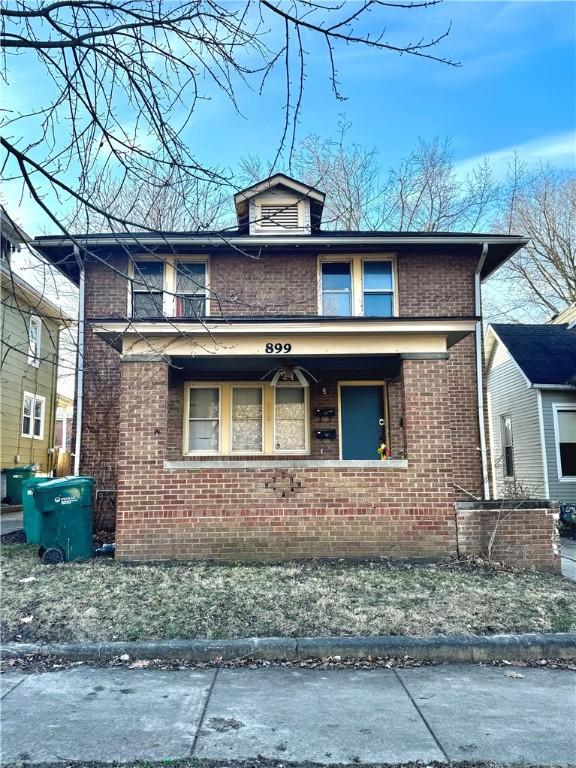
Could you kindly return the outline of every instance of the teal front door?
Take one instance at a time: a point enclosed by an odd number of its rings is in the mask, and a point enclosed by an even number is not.
[[[342,459],[379,459],[378,449],[381,443],[385,441],[384,412],[384,391],[382,385],[342,385],[340,389],[341,429],[341,453]]]

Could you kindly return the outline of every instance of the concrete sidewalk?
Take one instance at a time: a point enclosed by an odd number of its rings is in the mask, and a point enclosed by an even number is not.
[[[82,760],[118,761],[173,759],[187,757],[223,759],[265,757],[286,760],[312,760],[324,763],[485,760],[502,762],[525,761],[544,765],[554,763],[576,765],[576,735],[574,725],[576,698],[576,674],[568,671],[531,668],[447,665],[392,670],[324,670],[269,667],[250,669],[189,669],[178,671],[84,667],[32,675],[10,673],[2,676],[2,720],[3,764],[23,760],[32,762]]]

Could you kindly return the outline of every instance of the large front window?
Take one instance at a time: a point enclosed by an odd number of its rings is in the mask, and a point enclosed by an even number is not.
[[[184,445],[184,453],[193,455],[212,454],[304,454],[308,452],[309,416],[308,388],[289,384],[279,384],[275,387],[268,383],[235,383],[222,382],[211,384],[186,384],[186,405]]]
[[[395,313],[395,295],[394,262],[392,258],[379,258],[352,256],[321,261],[320,275],[321,279],[321,313],[326,316],[392,317]]]

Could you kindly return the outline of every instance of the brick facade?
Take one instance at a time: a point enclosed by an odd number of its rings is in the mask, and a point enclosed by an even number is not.
[[[445,394],[447,386],[447,360],[407,360],[402,364],[405,387],[405,438],[409,457],[408,468],[326,468],[297,466],[289,470],[274,468],[231,468],[165,469],[168,443],[169,405],[169,368],[165,362],[123,362],[121,386],[117,557],[127,560],[149,559],[240,558],[284,559],[288,557],[389,555],[435,557],[457,552],[451,453],[445,449],[450,442],[450,413]]]
[[[454,548],[454,534],[447,534],[445,499],[437,508],[443,534],[432,531],[428,543],[407,540],[421,530],[417,513],[409,513],[396,540],[391,532],[400,525],[395,517],[420,508],[424,470],[433,474],[428,478],[438,493],[438,485],[452,498],[455,485],[475,494],[481,492],[482,482],[477,416],[474,345],[472,335],[451,348],[449,361],[405,361],[400,375],[388,384],[390,446],[395,457],[409,455],[409,471],[368,472],[357,484],[373,489],[383,482],[383,496],[377,512],[367,513],[359,497],[352,503],[345,492],[351,479],[350,470],[308,471],[298,496],[300,505],[314,505],[322,498],[321,508],[337,499],[344,499],[342,508],[372,521],[374,540],[350,543],[350,520],[344,513],[332,515],[328,549],[340,549],[345,538],[356,553],[373,551],[440,552],[439,541],[451,552]],[[135,459],[146,451],[142,431],[132,460],[127,452],[131,443],[130,428],[138,411],[126,394],[128,371],[137,371],[138,363],[121,364],[119,354],[93,333],[88,324],[85,340],[84,423],[82,443],[81,472],[96,477],[97,488],[119,490],[119,523],[128,515],[125,470],[139,475],[150,466]],[[317,257],[310,255],[283,255],[266,252],[257,259],[239,253],[210,255],[211,313],[237,315],[281,315],[318,314]],[[467,316],[474,315],[474,270],[477,259],[402,253],[397,259],[399,314],[406,317]],[[126,317],[128,286],[120,274],[97,262],[89,262],[86,271],[86,315],[88,320]],[[165,419],[148,406],[141,419],[153,418],[163,433],[162,461],[182,459],[183,381],[192,377],[170,370],[166,372]],[[163,473],[158,482],[176,499],[170,537],[183,536],[191,511],[191,489],[198,483],[223,504],[233,504],[232,489],[228,498],[214,492],[221,479],[217,472],[199,476],[197,470]],[[417,419],[413,398],[422,397],[422,408],[431,406],[425,386],[436,388],[442,385],[442,416],[447,422],[440,431],[436,423],[423,445],[427,457],[417,458],[420,442],[415,432],[409,441],[409,418]],[[311,407],[337,407],[337,372],[323,383],[328,393],[322,396],[320,386],[311,385]],[[100,495],[96,511],[99,527],[114,527],[115,494]],[[338,442],[312,439],[310,459],[338,459]],[[429,383],[413,378],[411,371],[418,363],[441,366],[442,377]],[[312,420],[311,429],[338,429],[338,416]],[[253,472],[252,484],[258,488],[276,476],[273,471]],[[277,502],[267,507],[269,493],[264,499],[249,498],[260,510],[277,509]],[[149,404],[146,378],[134,387]],[[119,551],[130,543],[119,524]],[[126,259],[117,259],[110,264],[121,272],[126,272]],[[425,506],[426,525],[433,526],[432,506]],[[230,490],[239,484],[236,478],[226,477]],[[437,418],[426,410],[421,419]],[[249,496],[237,500],[248,507]],[[299,526],[295,517],[287,531]],[[129,536],[135,536],[134,526],[130,526]],[[136,556],[128,547],[125,556]],[[124,458],[119,460],[119,451],[125,450]],[[160,519],[168,519],[165,508]],[[343,533],[335,533],[341,523]],[[303,507],[294,506],[292,514]]]

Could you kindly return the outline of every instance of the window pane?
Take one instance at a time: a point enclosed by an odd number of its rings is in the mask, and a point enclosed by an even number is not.
[[[189,317],[193,318],[204,317],[206,313],[205,308],[205,301],[204,297],[176,297],[176,317]]]
[[[276,450],[294,451],[299,450],[305,450],[306,444],[305,392],[303,388],[277,388],[275,392],[275,446]]]
[[[253,450],[254,451],[262,451],[262,388],[237,388],[233,390],[232,415],[232,450],[239,451]]]
[[[27,397],[24,398],[23,410],[24,414],[29,415],[31,415],[32,411],[33,398]]]
[[[25,435],[29,435],[31,432],[31,417],[25,415],[23,418],[23,422],[22,433]]]
[[[512,445],[512,424],[511,417],[505,415],[502,419],[502,437],[504,446],[508,447]]]
[[[41,418],[35,418],[34,421],[34,435],[38,437],[40,437],[42,424]]]
[[[163,316],[163,306],[162,308],[163,295],[160,293],[153,294],[149,293],[133,293],[133,301],[132,316],[138,318],[157,318]]]
[[[576,443],[576,410],[572,411],[559,411],[557,412],[559,433],[559,439],[560,443]]]
[[[351,293],[323,293],[323,314],[329,316],[351,316]]]
[[[36,400],[35,403],[34,408],[34,412],[35,418],[41,418],[42,414],[43,404],[41,400]]]
[[[219,420],[198,420],[189,422],[189,451],[209,451],[211,452],[219,450]]]
[[[190,404],[189,419],[219,419],[219,392],[218,388],[190,388]]]
[[[363,263],[364,275],[364,290],[392,290],[392,265],[390,261],[372,261],[370,260]]]
[[[322,264],[322,287],[324,291],[331,290],[339,290],[351,291],[351,277],[350,268],[351,266],[349,262],[326,262]]]
[[[391,317],[393,314],[393,298],[392,294],[380,294],[374,293],[372,294],[364,294],[364,315],[368,317],[370,316],[377,317]]]
[[[138,290],[144,291],[157,289],[161,291],[163,288],[163,280],[164,266],[162,262],[158,261],[138,261],[134,263],[133,275],[134,277],[134,287]]]
[[[177,282],[176,291],[181,291],[193,293],[200,292],[204,293],[205,281],[205,265],[202,263],[196,263],[178,262],[176,265]]]

